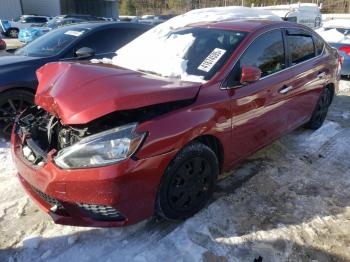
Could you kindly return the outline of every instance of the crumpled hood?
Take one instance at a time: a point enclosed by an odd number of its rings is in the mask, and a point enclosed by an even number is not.
[[[44,66],[37,71],[37,75],[39,83],[35,99],[35,103],[54,115],[60,118],[62,123],[66,125],[79,124],[84,124],[110,113],[116,111],[140,108],[151,105],[175,101],[195,98],[200,88],[201,83],[196,83],[173,80],[155,77],[129,70],[105,64],[73,63],[57,62],[59,63],[50,63]]]

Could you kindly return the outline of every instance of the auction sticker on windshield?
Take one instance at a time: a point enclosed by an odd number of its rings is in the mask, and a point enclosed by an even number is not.
[[[84,32],[85,31],[76,31],[70,30],[64,33],[67,35],[76,36],[77,37],[81,36]]]
[[[198,70],[209,72],[212,68],[226,52],[226,50],[218,48],[215,48],[201,64],[199,65]]]

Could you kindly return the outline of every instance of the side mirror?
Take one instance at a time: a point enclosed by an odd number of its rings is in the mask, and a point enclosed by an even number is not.
[[[262,72],[258,67],[252,66],[244,66],[243,64],[241,74],[241,81],[240,79],[241,84],[245,84],[252,83],[257,81],[261,78]]]
[[[79,49],[75,52],[75,57],[76,55],[77,59],[84,59],[93,58],[91,57],[95,56],[95,51],[92,49],[88,47],[83,47]]]

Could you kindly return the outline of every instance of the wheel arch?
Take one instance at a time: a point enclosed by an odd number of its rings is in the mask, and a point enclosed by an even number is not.
[[[199,142],[209,147],[215,154],[218,160],[219,164],[219,173],[222,173],[223,169],[224,157],[224,148],[221,142],[216,136],[209,134],[203,134],[193,139],[190,143],[195,142]]]
[[[335,87],[334,83],[330,83],[326,85],[325,88],[329,89],[331,92],[331,99],[330,103],[332,103],[333,100],[335,95]]]
[[[33,94],[34,96],[35,94],[36,89],[35,91],[35,89],[28,87],[20,86],[18,87],[7,87],[0,89],[0,95],[2,95],[9,92],[16,91],[25,91]]]

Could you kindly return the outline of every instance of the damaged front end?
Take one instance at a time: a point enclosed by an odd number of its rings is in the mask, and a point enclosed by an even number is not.
[[[94,167],[102,166],[118,162],[131,156],[139,147],[146,135],[146,133],[139,134],[135,132],[136,123],[131,123],[116,127],[110,126],[103,131],[103,126],[95,124],[80,126],[64,126],[57,117],[51,115],[42,109],[32,108],[23,114],[16,124],[16,134],[21,138],[22,143],[22,152],[27,161],[34,165],[43,166],[47,161],[49,152],[54,157],[53,160],[57,166],[63,169],[70,169]]]
[[[179,108],[191,104],[194,100],[185,100],[183,101],[173,102],[150,106],[142,108],[115,112],[83,125],[64,125],[58,117],[52,115],[40,107],[33,107],[25,111],[16,122],[16,127],[15,131],[22,143],[22,153],[25,159],[35,166],[44,166],[48,159],[48,155],[51,155],[56,165],[63,169],[73,169],[103,166],[119,162],[135,155],[136,151],[139,149],[147,135],[147,132],[139,133],[135,132],[138,124]]]
[[[22,145],[22,152],[24,157],[33,165],[42,166],[47,162],[47,157],[49,152],[56,152],[61,150],[74,144],[80,140],[85,136],[88,135],[87,128],[76,128],[63,126],[57,117],[51,115],[42,109],[36,107],[32,107],[21,114],[16,123],[15,133],[20,138]]]

